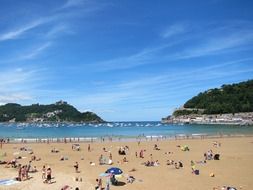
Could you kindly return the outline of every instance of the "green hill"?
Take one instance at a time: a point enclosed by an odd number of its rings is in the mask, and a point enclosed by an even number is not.
[[[67,104],[67,102],[59,101],[54,104],[46,105],[35,104],[27,106],[22,106],[18,104],[13,103],[9,103],[0,107],[0,122],[6,122],[10,121],[21,122],[104,122],[101,118],[94,113],[90,112],[86,112],[82,113],[78,111],[78,110],[71,105]]]
[[[186,115],[194,113],[213,114],[235,113],[244,112],[253,112],[253,80],[248,80],[248,81],[230,85],[224,85],[220,88],[211,89],[199,94],[187,101],[184,105],[184,109],[175,111],[172,115]]]

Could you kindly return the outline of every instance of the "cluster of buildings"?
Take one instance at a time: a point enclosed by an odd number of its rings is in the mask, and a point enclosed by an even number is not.
[[[62,112],[62,110],[56,110],[52,112],[48,112],[44,114],[40,117],[36,117],[32,116],[27,118],[27,121],[30,122],[39,122],[48,121],[48,119],[52,118],[57,117],[58,114]]]
[[[165,118],[162,119],[162,123],[182,124],[221,124],[240,125],[253,125],[253,112],[246,112],[248,113],[244,113],[224,114],[214,114],[210,115],[204,114],[195,114],[176,116],[169,116]]]

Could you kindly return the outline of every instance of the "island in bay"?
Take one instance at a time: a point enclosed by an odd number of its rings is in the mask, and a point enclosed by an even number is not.
[[[14,103],[10,103],[0,106],[0,122],[79,122],[96,123],[100,123],[105,121],[102,119],[96,114],[92,112],[86,112],[82,113],[76,109],[76,108],[64,101],[59,101],[55,103],[47,105],[35,104],[24,106]]]
[[[172,123],[195,124],[222,124],[249,125],[253,125],[253,80],[247,80],[249,81],[242,82],[235,84],[222,85],[221,88],[210,89],[204,92],[200,93],[196,96],[187,101],[182,107],[175,110],[172,115],[162,119],[162,122],[167,123]]]

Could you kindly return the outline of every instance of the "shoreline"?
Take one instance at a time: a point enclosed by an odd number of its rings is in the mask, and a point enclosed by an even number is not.
[[[159,136],[155,135],[153,136],[151,135],[139,137],[124,137],[120,136],[116,137],[105,136],[101,137],[64,137],[56,138],[58,137],[42,138],[32,138],[34,137],[28,138],[0,138],[4,140],[6,145],[7,144],[12,144],[25,143],[23,144],[36,143],[42,144],[49,143],[94,143],[115,142],[153,142],[158,141],[185,140],[206,139],[213,139],[218,138],[216,139],[227,138],[242,138],[253,137],[253,134],[222,134],[222,133],[214,135],[203,134],[199,133],[201,134],[181,134],[166,136]]]

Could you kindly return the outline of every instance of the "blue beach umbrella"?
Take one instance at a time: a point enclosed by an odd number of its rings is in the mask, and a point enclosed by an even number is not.
[[[110,173],[114,175],[118,175],[123,173],[123,172],[120,168],[114,167],[110,168],[104,172],[106,173]]]

